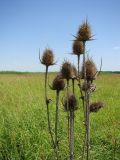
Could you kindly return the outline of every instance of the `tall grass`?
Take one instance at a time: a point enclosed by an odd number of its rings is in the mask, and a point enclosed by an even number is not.
[[[0,74],[0,160],[54,160],[54,156],[53,151],[51,145],[51,140],[47,128],[47,123],[46,110],[44,100],[44,78],[43,74]],[[119,96],[120,90],[120,74],[102,74],[96,82],[97,84],[97,90],[92,99],[93,101],[102,100],[105,104],[105,108],[100,110],[98,113],[91,113],[91,160],[120,160],[120,100]],[[68,151],[69,149],[67,145],[67,123],[66,114],[63,109],[61,103],[60,108],[60,114],[58,134],[60,147],[59,149],[60,151],[60,159],[63,160],[67,157]],[[79,155],[82,154],[82,140],[84,136],[83,129],[83,125],[78,122],[83,121],[82,104],[80,108],[76,113],[75,122],[75,160],[80,159]],[[49,97],[53,100],[50,104],[50,115],[53,121],[54,122],[55,108],[55,92],[53,91],[48,92]],[[49,74],[49,81],[51,81],[56,74]],[[79,96],[79,89],[76,88],[78,94]],[[54,123],[52,124],[52,128],[54,128]],[[61,94],[60,99],[64,96]]]

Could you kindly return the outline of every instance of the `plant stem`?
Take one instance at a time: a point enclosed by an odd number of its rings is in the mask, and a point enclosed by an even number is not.
[[[72,91],[74,95],[75,91],[74,84],[75,80],[76,79],[72,78]]]
[[[80,55],[77,56],[78,60],[78,77],[80,80]]]
[[[83,101],[83,108],[84,114],[85,128],[85,134],[83,143],[83,147],[82,160],[83,160],[85,152],[86,141],[87,137],[87,131],[86,118],[86,67],[85,63],[86,59],[85,52],[85,42],[83,42],[83,74],[85,86],[84,96]]]
[[[85,108],[84,108],[86,114],[86,97],[87,96],[86,87],[87,83],[86,78],[86,64],[85,66],[86,61],[85,50],[85,42],[83,42],[83,67],[84,77],[85,89],[84,102]],[[86,115],[85,113],[85,118],[86,120]]]
[[[58,110],[59,96],[59,91],[57,89],[56,94],[56,107],[55,120],[55,146],[57,150],[58,148]]]
[[[84,136],[83,145],[82,156],[82,160],[84,160],[85,149],[86,143],[86,130]]]
[[[67,80],[67,112],[68,124],[68,143],[69,141],[69,124],[70,126],[69,121],[69,113],[68,108],[69,110],[69,103],[68,105],[69,101],[68,103],[69,95],[69,80]]]
[[[78,60],[78,84],[80,89],[81,97],[83,103],[83,107],[84,117],[84,122],[85,120],[85,111],[84,102],[84,98],[81,85],[80,74],[80,55],[77,56]]]
[[[87,143],[87,160],[89,159],[90,145],[90,116],[89,103],[89,94],[87,91],[87,105],[86,103],[87,109],[87,113],[86,117],[87,125],[87,135],[86,139]]]
[[[45,79],[45,99],[47,111],[47,114],[48,126],[49,133],[51,137],[51,141],[53,146],[54,149],[55,147],[55,145],[52,132],[51,129],[50,117],[49,106],[49,101],[47,95],[47,86],[48,72],[48,66],[46,66]]]
[[[70,144],[69,142],[70,150],[70,160],[73,160],[74,158],[74,111],[70,111]]]
[[[86,122],[85,120],[86,130],[86,134],[85,132],[86,136],[86,143],[87,155],[86,159],[89,160],[89,139],[90,135],[89,137],[90,132],[88,131],[90,131],[89,118],[89,95],[86,88],[87,83],[86,76],[86,64],[84,63],[86,63],[85,48],[85,40],[83,43],[83,62],[84,72],[84,76],[85,90],[84,102],[85,106],[85,116]]]

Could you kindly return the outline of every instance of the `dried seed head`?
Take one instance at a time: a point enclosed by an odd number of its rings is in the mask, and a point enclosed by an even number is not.
[[[82,90],[85,91],[86,91],[90,89],[91,83],[89,82],[87,83],[83,82],[82,86]]]
[[[75,66],[73,64],[72,67],[72,79],[76,79],[77,77],[77,70]]]
[[[83,42],[81,41],[75,40],[73,44],[73,49],[72,47],[73,51],[73,54],[78,55],[78,56],[82,54],[83,54]]]
[[[72,76],[72,66],[70,62],[66,61],[64,61],[64,63],[62,65],[61,70],[61,74],[63,78],[69,80]]]
[[[77,36],[79,40],[80,41],[84,41],[82,42],[90,40],[92,36],[91,33],[91,28],[87,21],[85,22],[83,22],[83,23],[80,27],[78,31],[78,35]]]
[[[64,101],[63,105],[64,105],[64,109],[65,111],[74,111],[78,109],[78,106],[77,106],[77,99],[76,99],[75,95],[72,94],[72,95],[69,95],[69,97],[68,97],[68,106],[67,106],[67,98]],[[67,108],[68,107],[68,108]]]
[[[103,102],[94,102],[90,104],[90,112],[97,112],[99,109],[104,107],[104,106]]]
[[[97,70],[97,69],[95,64],[92,59],[90,59],[88,58],[85,63],[86,71],[86,77],[87,81],[91,81],[95,80],[96,76],[95,78]],[[82,67],[81,78],[84,79],[84,64]]]
[[[52,85],[52,89],[55,90],[59,91],[64,89],[65,85],[65,83],[61,76],[62,75],[57,75],[54,79]]]
[[[41,58],[41,63],[47,66],[53,65],[54,63],[54,56],[53,51],[49,49],[45,49],[45,51],[43,53],[42,60]]]
[[[87,83],[84,82],[82,85],[82,90],[85,91],[89,90],[90,92],[94,92],[96,89],[96,85],[91,83],[90,81]]]

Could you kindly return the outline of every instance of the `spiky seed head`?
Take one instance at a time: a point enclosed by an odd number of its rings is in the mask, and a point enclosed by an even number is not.
[[[79,28],[77,36],[79,40],[80,41],[84,41],[82,42],[89,41],[90,40],[92,36],[91,32],[91,28],[87,21],[83,22]]]
[[[76,39],[73,43],[73,48],[72,46],[73,54],[74,54],[78,56],[82,54],[83,54],[83,42]]]
[[[94,92],[96,89],[96,85],[90,82],[90,81],[86,83],[84,81],[82,85],[82,90],[84,91],[88,91],[89,89],[90,92]]]
[[[100,102],[95,102],[91,103],[89,107],[90,107],[90,112],[95,112],[100,111],[98,110],[104,107],[104,106],[103,102],[98,101]]]
[[[75,95],[71,94],[73,95],[69,95],[68,98],[68,107],[67,104],[67,98],[65,98],[64,102],[63,106],[64,104],[64,110],[67,111],[74,111],[78,109],[77,103],[77,99],[76,99]]]
[[[70,62],[68,61],[64,61],[61,68],[61,74],[64,79],[69,80],[72,76],[72,66]]]
[[[60,74],[56,76],[53,81],[52,85],[52,89],[55,90],[60,91],[64,89],[65,85],[64,79],[63,81],[61,74],[60,76]]]
[[[42,60],[41,58],[41,63],[44,65],[49,66],[54,64],[54,55],[52,50],[50,49],[45,49],[43,53]]]
[[[75,66],[76,65],[72,65],[72,79],[76,79],[77,77],[77,70]]]
[[[88,58],[85,63],[86,71],[86,77],[87,81],[91,81],[95,80],[96,76],[95,78],[97,71],[97,69],[95,64],[92,59],[90,59]],[[83,64],[81,74],[81,78],[84,79],[84,66]]]
[[[89,83],[83,82],[82,86],[82,90],[85,91],[89,90],[91,85],[91,84],[92,83],[88,82]]]

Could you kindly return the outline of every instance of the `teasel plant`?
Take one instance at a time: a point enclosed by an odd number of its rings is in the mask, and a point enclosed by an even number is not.
[[[82,85],[82,89],[85,93],[86,91],[86,102],[85,100],[87,108],[86,109],[86,129],[83,148],[83,153],[82,157],[84,157],[84,153],[85,145],[86,143],[87,153],[87,160],[89,159],[89,155],[90,143],[90,95],[96,90],[96,86],[93,82],[96,78],[97,69],[95,64],[92,59],[88,58],[87,59],[85,62],[86,74],[86,82],[84,81]],[[84,79],[84,65],[83,63],[81,74],[81,78]]]
[[[46,69],[45,70],[45,81],[44,85],[45,89],[45,100],[46,108],[47,112],[46,110],[47,116],[48,126],[48,130],[51,138],[51,142],[54,150],[55,148],[55,144],[52,131],[50,117],[49,104],[51,100],[51,99],[48,98],[47,83],[48,85],[48,68],[51,66],[55,65],[56,62],[54,62],[54,55],[52,50],[48,48],[46,48],[43,53],[42,57],[40,57],[40,49],[39,52],[39,59],[41,63],[41,64],[45,65]]]
[[[69,93],[69,83],[72,76],[72,65],[69,61],[65,60],[64,61],[61,67],[60,72],[61,75],[63,79],[65,79],[67,83],[66,90],[67,104],[67,109],[69,106],[68,105],[69,101],[68,103]],[[67,112],[68,126],[68,142],[69,140],[69,112]]]
[[[72,54],[76,56],[77,56],[77,73],[78,71],[77,76],[78,85],[80,89],[81,97],[80,97],[82,100],[83,105],[84,117],[85,119],[85,112],[84,107],[85,109],[84,104],[84,97],[81,84],[81,80],[80,69],[80,58],[83,54],[83,42],[78,40],[78,38],[74,36],[75,38],[74,42],[73,43],[72,50]]]
[[[84,98],[84,111],[85,115],[84,113],[86,131],[85,135],[86,143],[87,157],[86,159],[88,160],[89,159],[89,155],[90,141],[90,129],[89,114],[89,97],[88,90],[86,90],[87,83],[88,83],[87,79],[86,64],[86,42],[89,41],[93,40],[92,38],[93,36],[91,30],[91,28],[87,20],[86,21],[82,23],[78,30],[77,37],[76,36],[77,41],[82,41],[83,45],[83,68],[82,72],[83,70],[84,83],[85,87],[84,96],[83,100]]]
[[[74,158],[74,113],[76,109],[77,111],[78,107],[77,100],[74,94],[72,94],[70,95],[69,93],[68,97],[65,98],[63,103],[64,109],[65,111],[69,113],[70,118],[70,122],[69,133],[70,134],[69,137],[69,160],[73,160]]]
[[[59,116],[59,101],[60,91],[64,90],[65,86],[65,84],[64,80],[60,74],[58,74],[54,79],[51,86],[49,85],[51,89],[56,91],[56,104],[55,119],[55,147],[57,154],[57,158],[58,156],[59,145],[58,142],[59,142],[58,137],[58,130]]]
[[[100,109],[104,107],[104,106],[103,102],[99,101],[97,102],[92,102],[89,107],[90,109],[90,113],[94,112],[94,113],[99,111]]]

